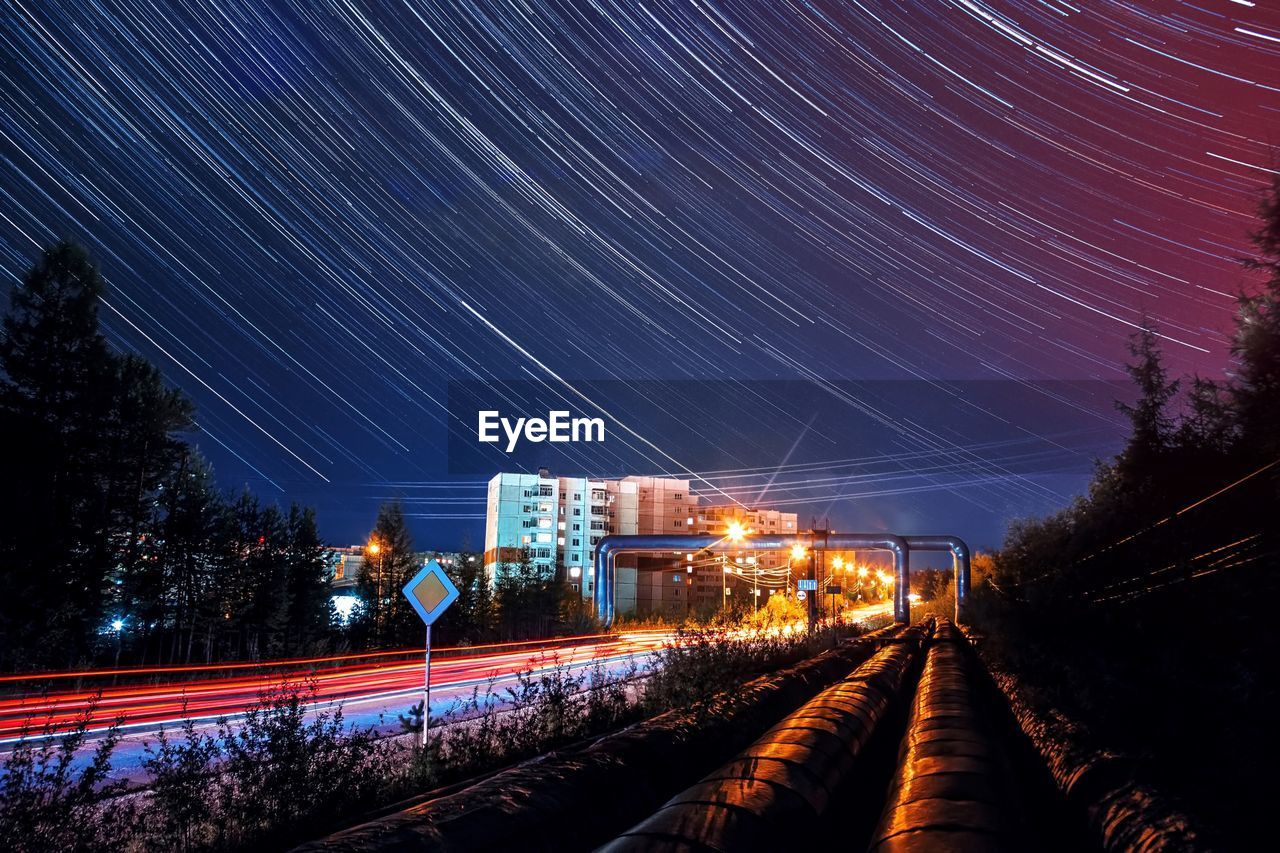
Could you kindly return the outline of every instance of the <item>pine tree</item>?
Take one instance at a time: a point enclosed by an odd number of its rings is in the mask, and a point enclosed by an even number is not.
[[[171,633],[158,655],[171,662],[191,662],[199,649],[199,660],[210,661],[228,612],[222,609],[220,569],[225,565],[229,531],[228,508],[224,499],[214,485],[210,467],[197,453],[187,454],[162,490],[162,518],[157,526],[168,606],[162,623]]]
[[[1274,178],[1259,208],[1260,225],[1251,237],[1257,254],[1246,261],[1246,266],[1262,271],[1266,277],[1261,291],[1252,295],[1242,294],[1238,300],[1239,308],[1232,352],[1240,362],[1231,391],[1243,444],[1268,461],[1280,454],[1280,174]]]
[[[293,654],[313,652],[327,635],[331,619],[329,600],[330,592],[331,552],[320,539],[314,510],[294,503],[290,508],[287,521],[288,541],[286,560],[287,568],[289,608],[288,619],[289,652]]]
[[[482,554],[464,551],[459,553],[457,561],[446,568],[459,591],[458,599],[444,616],[445,626],[456,638],[457,642],[464,644],[475,644],[488,638],[492,629],[493,607],[492,590],[484,568]]]
[[[1117,462],[1117,472],[1125,484],[1137,490],[1144,489],[1149,474],[1158,468],[1158,461],[1171,448],[1174,432],[1174,422],[1168,411],[1169,403],[1177,393],[1179,382],[1168,378],[1168,373],[1163,363],[1155,327],[1148,322],[1129,339],[1129,351],[1133,360],[1125,367],[1137,389],[1138,397],[1134,404],[1116,403],[1117,407],[1131,422],[1131,432],[1128,444]]]
[[[102,523],[107,503],[105,487],[99,472],[112,399],[113,356],[98,329],[98,304],[104,288],[98,271],[81,248],[65,241],[47,249],[11,295],[0,348],[0,428],[5,444],[0,456],[0,475],[6,483],[0,498],[0,583],[6,588],[0,608],[0,652],[11,664],[52,662],[56,650],[64,651],[63,662],[87,657],[103,616],[108,568],[103,562],[111,531]]]
[[[402,589],[417,568],[413,552],[412,537],[408,530],[400,501],[393,501],[382,505],[370,536],[356,590],[362,604],[353,632],[363,639],[366,647],[381,648],[391,645],[420,643],[421,622],[401,593]]]
[[[1224,389],[1216,382],[1197,375],[1192,377],[1187,397],[1187,410],[1178,427],[1176,444],[1184,451],[1191,453],[1206,453],[1217,456],[1227,453],[1234,446],[1236,438],[1236,428],[1229,399],[1224,395]]]

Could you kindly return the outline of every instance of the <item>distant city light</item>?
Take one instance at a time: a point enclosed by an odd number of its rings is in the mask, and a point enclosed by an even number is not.
[[[112,630],[118,632],[122,630],[124,623],[124,619],[116,618],[111,622],[111,626]]]
[[[341,624],[345,625],[349,623],[356,608],[360,603],[360,599],[353,595],[347,595],[336,595],[331,598],[331,602],[338,619]]]

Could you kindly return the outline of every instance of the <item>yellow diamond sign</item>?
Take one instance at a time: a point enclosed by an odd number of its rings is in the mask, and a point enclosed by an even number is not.
[[[425,624],[429,626],[448,608],[459,595],[459,591],[437,561],[431,560],[403,587],[403,593]]]

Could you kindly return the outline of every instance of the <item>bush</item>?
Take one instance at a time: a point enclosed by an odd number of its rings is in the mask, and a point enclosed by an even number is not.
[[[753,630],[721,628],[682,632],[641,670],[633,660],[619,667],[576,667],[550,653],[519,674],[512,687],[476,689],[432,724],[430,743],[423,749],[417,736],[381,737],[374,729],[347,726],[340,705],[311,710],[315,685],[283,684],[263,692],[241,719],[219,720],[211,733],[188,718],[175,733],[161,729],[154,743],[145,744],[146,787],[128,791],[124,782],[109,782],[110,759],[119,739],[118,723],[95,745],[89,763],[77,771],[75,756],[86,744],[88,711],[71,732],[55,737],[48,725],[41,735],[22,739],[4,762],[0,786],[0,835],[14,851],[73,850],[242,850],[286,847],[337,828],[341,820],[444,783],[463,779],[620,727],[645,715],[704,702],[759,672],[800,658],[831,642],[829,634],[813,635],[777,627]],[[406,732],[421,734],[422,706],[420,702],[399,718]]]
[[[618,674],[612,674],[600,663],[576,673],[552,654],[517,675],[517,685],[495,693],[492,681],[483,693],[477,688],[445,714],[431,739],[429,750],[435,763],[439,780],[459,779],[550,750],[564,744],[606,731],[633,720],[640,710],[628,691],[637,676],[637,667],[632,661]],[[401,719],[407,729],[420,732],[421,703],[410,711],[410,720]]]
[[[382,749],[374,729],[345,728],[341,706],[330,706],[317,712],[309,723],[305,718],[308,704],[314,699],[314,686],[284,686],[264,693],[237,724],[220,721],[218,739],[222,757],[217,773],[215,814],[224,837],[222,846],[245,846],[302,837],[340,814],[354,812],[370,804],[391,775],[390,751]]]
[[[831,644],[831,635],[827,630],[811,636],[803,631],[787,630],[792,624],[784,627],[743,629],[714,628],[679,632],[673,641],[654,653],[643,695],[643,704],[648,713],[658,713],[673,708],[694,706],[707,701],[720,692],[731,690],[755,674],[797,660]]]
[[[105,849],[131,832],[134,821],[133,804],[119,800],[104,808],[102,800],[124,791],[124,782],[109,783],[110,758],[120,738],[120,721],[112,725],[94,747],[89,762],[77,771],[75,756],[88,740],[88,723],[97,699],[76,720],[71,730],[56,736],[50,719],[36,735],[25,731],[0,766],[0,839],[15,853],[49,850]]]
[[[208,846],[215,836],[215,801],[210,792],[210,781],[215,763],[221,752],[217,739],[199,732],[194,721],[187,718],[181,726],[182,740],[175,740],[162,728],[158,734],[157,746],[146,744],[143,765],[151,779],[148,828],[153,842],[168,849],[187,851]]]

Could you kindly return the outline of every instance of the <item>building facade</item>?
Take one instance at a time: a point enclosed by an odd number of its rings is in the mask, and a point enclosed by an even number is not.
[[[688,508],[698,502],[689,492],[689,480],[632,476],[614,480],[553,476],[544,469],[535,474],[498,473],[488,483],[484,558],[486,571],[493,582],[501,565],[518,562],[524,553],[546,577],[561,573],[560,579],[584,599],[591,599],[594,593],[592,570],[596,545],[605,535],[687,531]],[[637,589],[637,569],[642,559],[624,557],[618,562],[617,603],[622,612],[636,611],[638,597],[648,600],[648,593]]]
[[[499,473],[488,482],[484,563],[492,583],[502,564],[516,563],[524,552],[546,577],[556,575],[576,593],[589,600],[595,594],[592,573],[596,545],[606,535],[726,533],[732,521],[758,533],[796,533],[796,514],[767,510],[753,510],[735,506],[702,506],[686,479],[638,476],[609,479],[554,476],[544,469],[535,474]],[[675,615],[722,605],[726,590],[739,595],[744,575],[739,574],[731,584],[721,577],[738,564],[677,552],[639,556],[625,555],[617,559],[616,605],[619,612],[660,612]],[[760,569],[787,562],[785,555],[770,554]],[[743,565],[755,565],[755,556],[729,555]],[[752,578],[757,590],[765,576],[760,570]],[[776,572],[766,579],[777,585]]]
[[[692,607],[702,610],[719,606],[755,607],[762,604],[769,594],[791,592],[793,575],[789,551],[754,552],[745,550],[715,555],[685,555],[691,583]],[[747,508],[737,505],[708,505],[698,507],[690,520],[690,532],[726,536],[734,524],[751,534],[790,535],[798,532],[797,514],[768,509]],[[800,572],[803,567],[795,566],[795,572]]]

